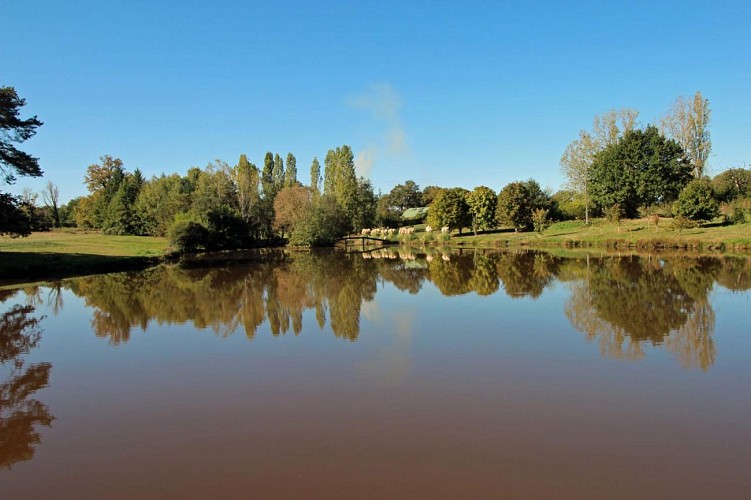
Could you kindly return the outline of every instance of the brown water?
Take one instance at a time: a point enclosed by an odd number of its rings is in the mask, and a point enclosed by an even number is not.
[[[231,266],[192,269],[158,268],[144,272],[86,277],[0,293],[0,497],[11,498],[748,498],[751,493],[751,334],[751,258],[644,255],[557,257],[547,253],[436,252],[380,250],[364,255],[271,253]]]

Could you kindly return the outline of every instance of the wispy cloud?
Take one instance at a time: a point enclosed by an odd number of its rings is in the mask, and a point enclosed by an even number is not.
[[[391,157],[402,157],[408,155],[409,149],[406,132],[400,116],[400,111],[402,107],[402,99],[398,92],[389,84],[371,84],[363,93],[348,98],[347,104],[352,108],[366,111],[380,124],[380,129],[374,136],[372,144],[359,152],[355,160],[355,165],[360,175],[368,176],[375,164],[377,159],[382,156]]]

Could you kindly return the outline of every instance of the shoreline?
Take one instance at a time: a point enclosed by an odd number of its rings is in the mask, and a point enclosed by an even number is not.
[[[417,249],[465,249],[506,250],[523,249],[552,251],[556,250],[629,252],[633,253],[674,252],[689,255],[734,256],[751,256],[751,224],[731,226],[704,226],[678,232],[670,229],[645,226],[645,221],[637,219],[626,222],[618,227],[599,221],[585,227],[581,221],[570,221],[554,224],[543,233],[502,231],[454,234],[445,242],[419,229],[408,241],[389,239],[387,244],[375,246],[350,245],[349,249],[411,247]],[[185,260],[166,254],[167,244],[165,238],[108,235],[67,231],[40,232],[23,239],[0,238],[0,287],[22,286],[28,283],[50,281],[87,275],[144,270],[161,264],[183,260],[183,264],[192,265],[202,261],[231,262],[232,252],[244,252],[244,250],[192,254]],[[251,250],[267,251],[275,249],[293,250],[292,246],[278,247],[262,247]]]

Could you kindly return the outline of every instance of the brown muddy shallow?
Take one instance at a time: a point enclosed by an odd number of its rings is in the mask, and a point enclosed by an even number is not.
[[[3,498],[745,498],[751,489],[751,361],[751,259],[583,255],[569,259],[541,252],[468,251],[448,253],[385,249],[365,254],[271,252],[249,262],[226,267],[182,269],[164,266],[142,272],[92,276],[0,293],[0,486]]]

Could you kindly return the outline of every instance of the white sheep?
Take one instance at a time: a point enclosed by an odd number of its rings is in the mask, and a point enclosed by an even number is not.
[[[446,234],[448,234],[450,230],[449,226],[445,226],[441,228],[441,233]]]
[[[430,233],[433,229],[432,227],[428,225],[428,226],[425,227],[425,231],[426,233]]]
[[[361,234],[362,235],[364,236],[370,234],[371,230],[367,228],[363,228],[365,229],[362,229]]]

